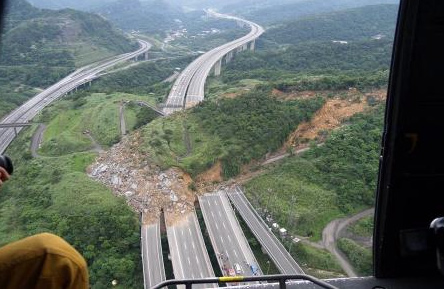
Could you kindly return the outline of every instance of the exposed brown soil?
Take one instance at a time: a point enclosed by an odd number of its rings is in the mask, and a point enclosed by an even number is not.
[[[222,174],[222,166],[220,161],[219,161],[210,168],[210,169],[201,174],[197,176],[195,180],[197,188],[199,189],[206,188],[215,184],[223,181]]]
[[[300,149],[308,146],[309,141],[315,140],[317,143],[324,141],[329,132],[342,126],[343,121],[358,113],[362,112],[371,107],[368,104],[368,98],[372,97],[377,102],[384,101],[386,92],[385,90],[379,90],[366,93],[362,93],[353,89],[348,91],[340,93],[340,95],[327,100],[325,104],[314,116],[310,122],[303,123],[299,125],[296,131],[292,133],[287,142],[285,147],[293,147],[296,149]]]

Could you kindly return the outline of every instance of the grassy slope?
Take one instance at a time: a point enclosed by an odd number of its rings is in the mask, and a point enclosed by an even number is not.
[[[41,150],[41,154],[46,155],[62,155],[70,153],[86,151],[92,149],[92,145],[91,140],[83,133],[88,130],[93,138],[102,146],[108,147],[120,139],[120,126],[119,109],[121,100],[148,100],[148,96],[140,96],[128,94],[115,93],[110,95],[96,93],[91,95],[87,98],[83,97],[78,98],[74,95],[71,100],[62,101],[55,104],[49,108],[49,110],[42,115],[42,121],[48,121],[48,115],[55,115],[48,124]],[[131,131],[136,123],[135,117],[137,107],[125,110],[130,117],[127,123],[127,130]]]

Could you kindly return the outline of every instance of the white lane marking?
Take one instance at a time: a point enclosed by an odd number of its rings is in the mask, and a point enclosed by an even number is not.
[[[179,247],[177,241],[176,233],[175,231],[175,227],[172,227],[174,237],[174,241],[175,241],[176,246],[175,250],[176,248],[179,261],[179,266],[181,270],[180,270],[182,274],[183,275],[179,277],[181,278],[184,278],[184,271],[182,266],[180,253],[179,251]]]
[[[227,235],[229,242],[232,243],[232,241],[230,235]]]
[[[159,268],[159,272],[161,277],[162,282],[165,278],[164,267],[162,258],[161,239],[159,235],[160,230],[160,226],[159,222],[157,223],[156,224],[156,240],[158,240],[158,242],[156,242],[156,249],[158,253],[157,255],[157,259]]]
[[[188,264],[191,265],[191,262],[190,257],[187,257]]]
[[[195,249],[195,245],[194,241],[192,241],[192,245],[193,249]]]
[[[150,286],[152,286],[151,281],[152,280],[151,276],[151,272],[149,264],[150,256],[148,254],[147,241],[148,243],[148,229],[146,225],[145,228],[145,234],[144,245],[146,251],[145,260],[148,266],[147,265],[148,276],[148,280],[147,280]]]

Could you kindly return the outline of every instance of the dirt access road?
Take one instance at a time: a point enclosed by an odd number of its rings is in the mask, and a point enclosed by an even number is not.
[[[343,269],[349,277],[357,277],[357,275],[353,268],[345,257],[338,249],[336,245],[337,240],[344,229],[352,223],[357,221],[360,219],[370,215],[374,213],[374,208],[372,208],[347,218],[343,218],[334,220],[327,225],[324,229],[322,235],[323,244],[325,248],[335,256]]]

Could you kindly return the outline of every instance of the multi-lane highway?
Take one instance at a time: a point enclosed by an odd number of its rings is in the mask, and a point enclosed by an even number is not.
[[[214,249],[217,256],[219,265],[224,275],[229,275],[229,270],[232,269],[239,275],[247,276],[262,275],[260,268],[236,218],[225,192],[220,192],[209,194],[199,197],[199,202],[210,237]],[[241,272],[236,272],[235,263],[241,270]]]
[[[152,287],[166,280],[162,252],[160,232],[160,224],[159,220],[157,223],[149,225],[142,225],[141,232],[141,238],[142,260],[143,264],[144,284],[144,288],[147,289]]]
[[[213,270],[197,219],[196,213],[194,211],[172,225],[167,225],[167,234],[173,268],[175,279],[195,279],[211,277],[215,277]],[[207,288],[213,286],[201,284],[192,287],[201,288]]]
[[[237,17],[221,14],[209,10],[206,12],[213,16],[237,21],[241,22],[251,27],[251,31],[247,35],[218,47],[200,56],[185,68],[176,80],[169,94],[164,110],[165,113],[168,114],[181,109],[192,106],[204,99],[204,88],[206,79],[212,68],[217,62],[222,60],[223,57],[232,51],[244,46],[258,38],[264,31],[262,27],[252,22]]]
[[[238,210],[242,217],[258,240],[265,249],[282,274],[304,274],[303,270],[299,266],[277,238],[271,233],[263,220],[258,216],[240,188],[236,186],[235,188],[229,189],[227,193],[230,199]]]
[[[69,92],[82,85],[89,82],[98,77],[100,73],[113,66],[124,61],[131,59],[145,53],[151,48],[151,44],[142,40],[138,40],[140,48],[133,52],[120,55],[111,59],[94,64],[86,66],[77,70],[32,98],[5,117],[0,122],[0,124],[17,123],[25,123],[33,118],[45,107],[51,103]],[[13,128],[0,128],[0,153],[3,153],[16,136],[15,132]],[[22,128],[17,128],[16,131],[19,132]]]

